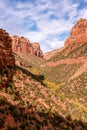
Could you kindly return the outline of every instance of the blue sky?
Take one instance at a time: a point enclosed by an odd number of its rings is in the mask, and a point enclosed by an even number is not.
[[[42,51],[46,52],[47,51],[56,49],[62,47],[66,38],[69,34],[72,27],[76,22],[79,18],[86,18],[87,20],[87,0],[0,0],[0,28],[6,29],[12,37],[14,35],[23,36],[27,38],[32,42],[39,42],[41,47]]]

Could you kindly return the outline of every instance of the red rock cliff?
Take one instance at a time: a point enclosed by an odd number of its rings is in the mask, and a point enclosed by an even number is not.
[[[9,83],[12,79],[14,71],[13,68],[15,65],[15,60],[14,56],[12,52],[12,47],[11,43],[12,41],[8,33],[4,30],[0,29],[0,87],[2,87],[8,84],[9,84]]]
[[[33,54],[39,57],[43,57],[40,47],[39,43],[35,43],[37,42],[33,43],[32,42]]]
[[[12,39],[12,48],[13,52],[19,53],[23,52],[21,53],[27,53],[25,52],[32,54],[33,54],[39,57],[42,57],[42,54],[39,43],[32,43],[32,45],[28,39],[23,37],[13,36]]]
[[[71,30],[70,35],[67,39],[66,38],[65,45],[66,45],[74,43],[79,44],[77,43],[87,42],[87,19],[83,19],[81,18],[73,27]]]

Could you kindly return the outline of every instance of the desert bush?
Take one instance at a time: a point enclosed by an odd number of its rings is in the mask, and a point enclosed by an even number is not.
[[[4,120],[1,116],[0,118],[0,128],[2,128],[4,124]]]

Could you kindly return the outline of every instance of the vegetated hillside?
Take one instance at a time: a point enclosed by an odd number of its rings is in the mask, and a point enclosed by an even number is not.
[[[73,43],[70,45],[65,46],[64,49],[59,52],[54,56],[49,59],[48,61],[58,61],[62,59],[66,59],[73,58],[83,57],[87,56],[87,42],[83,43],[78,43],[80,44]]]
[[[82,74],[82,73],[86,71],[87,67],[87,34],[86,36],[87,32],[87,19],[80,19],[72,28],[70,32],[70,36],[66,39],[64,47],[60,50],[61,49],[57,50],[56,51],[54,55],[54,52],[52,57],[51,53],[52,55],[52,51],[50,54],[49,52],[48,56],[49,58],[49,53],[51,56],[50,58],[51,59],[48,59],[46,63],[42,64],[41,66],[43,70],[43,72],[47,78],[51,81],[53,81],[59,83],[66,83],[71,80],[69,79],[75,78]],[[52,72],[52,76],[51,74]]]
[[[43,56],[43,58],[47,60],[54,56],[59,52],[64,49],[64,47],[60,47],[62,48],[54,50],[44,53]]]
[[[61,83],[70,80],[70,79],[76,72],[78,73],[77,76],[85,71],[86,71],[87,67],[87,43],[83,43],[77,44],[74,43],[70,45],[65,47],[64,49],[59,52],[54,56],[49,59],[43,64],[42,63],[41,67],[46,77],[48,77],[48,79],[54,81],[58,83],[59,82]]]
[[[78,107],[81,111],[79,112],[72,107],[71,104],[70,100],[66,99],[62,92],[60,93],[54,93],[60,88],[62,89],[60,85],[50,82],[49,82],[45,79],[44,75],[40,75],[40,73],[34,74],[38,72],[33,70],[36,65],[36,70],[38,70],[40,64],[44,62],[40,59],[37,59],[39,63],[35,64],[34,57],[31,58],[31,62],[32,64],[30,66],[30,61],[26,60],[23,60],[28,56],[29,58],[29,55],[25,54],[20,54],[22,55],[16,55],[16,60],[15,73],[13,78],[13,82],[7,87],[0,90],[0,129],[3,130],[7,130],[11,129],[16,130],[50,130],[48,129],[55,130],[61,130],[72,129],[84,130],[87,128],[86,119],[86,110],[85,106],[81,109]],[[79,114],[74,113],[74,111],[78,113]],[[73,100],[73,104],[75,103]]]
[[[64,103],[66,107],[66,114],[68,111],[71,116],[72,114],[74,118],[78,118],[79,120],[82,116],[85,120],[86,118],[86,123],[87,121],[87,87],[87,43],[82,43],[77,45],[73,44],[72,44],[68,46],[67,46],[61,51],[57,54],[49,59],[45,63],[41,65],[42,71],[42,73],[47,81],[47,82],[45,83],[50,84],[50,87],[47,86],[51,91],[59,97],[60,97],[61,101],[61,103]],[[55,83],[57,84],[53,85],[51,84]],[[59,88],[58,86],[59,84]]]
[[[84,19],[80,20],[79,20],[76,25],[72,28],[69,38],[66,40],[65,45],[62,49],[53,53],[52,52],[47,55],[48,59],[45,63],[41,65],[42,71],[42,73],[47,81],[45,81],[49,84],[57,83],[53,86],[54,85],[50,85],[49,89],[59,97],[63,100],[61,100],[62,104],[64,101],[66,108],[66,113],[69,111],[74,118],[78,117],[80,120],[80,117],[86,117],[87,120],[87,101],[86,103],[87,95],[87,38],[86,34],[87,26],[87,20],[82,20]],[[83,36],[83,39],[81,39],[81,36]],[[51,55],[52,53],[53,55],[53,56]],[[57,86],[58,84],[59,86],[59,87]],[[83,41],[85,42],[82,42]]]
[[[27,69],[27,67],[34,68],[40,68],[40,65],[44,63],[46,61],[42,58],[40,58],[34,55],[32,55],[28,53],[22,53],[16,54],[15,52],[15,57],[16,63],[22,66],[25,66]]]

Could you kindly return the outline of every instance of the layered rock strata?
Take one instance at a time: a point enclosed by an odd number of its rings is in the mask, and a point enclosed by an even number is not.
[[[68,45],[74,43],[79,44],[80,43],[87,42],[87,19],[81,19],[83,18],[79,19],[77,23],[72,27],[70,34],[70,36],[66,39],[65,44],[66,45]]]
[[[42,51],[41,51],[39,43],[30,43],[30,42],[27,38],[15,36],[13,36],[12,39],[12,48],[13,52],[18,53],[29,53],[35,55],[39,57],[42,57]]]
[[[12,41],[11,38],[7,32],[5,30],[1,29],[0,30],[0,87],[6,86],[7,85],[11,82],[14,72],[15,60],[12,50],[12,43],[11,45]]]

